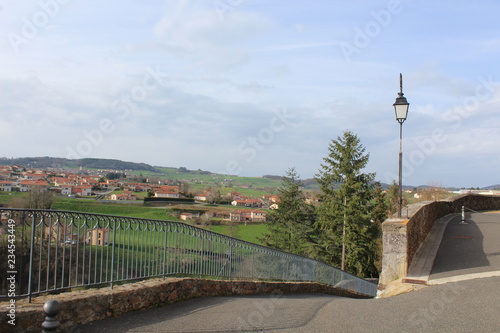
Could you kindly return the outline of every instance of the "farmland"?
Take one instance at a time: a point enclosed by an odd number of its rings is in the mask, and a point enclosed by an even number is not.
[[[57,198],[52,209],[80,212],[111,215],[160,220],[180,221],[171,210],[177,206],[165,207],[154,207],[146,206],[140,201],[133,204],[101,202],[91,199],[79,199]],[[267,224],[231,224],[216,225],[204,226],[205,229],[254,243],[260,243],[258,239],[267,229]],[[22,198],[26,193],[13,192],[9,193],[0,192],[0,204],[8,206],[9,202],[14,198]],[[186,209],[196,207],[196,209],[206,209],[213,208],[202,205],[180,205],[176,208]],[[229,206],[218,208],[219,209],[230,210],[236,208]]]

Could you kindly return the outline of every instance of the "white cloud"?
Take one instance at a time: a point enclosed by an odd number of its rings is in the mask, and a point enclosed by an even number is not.
[[[256,12],[244,11],[243,8],[225,13],[223,17],[219,15],[217,8],[207,3],[185,1],[181,2],[167,6],[163,18],[155,25],[154,32],[159,42],[164,46],[166,50],[180,57],[190,60],[193,66],[201,67],[207,70],[226,71],[244,63],[249,58],[247,43],[252,43],[273,27],[270,20],[260,13]]]

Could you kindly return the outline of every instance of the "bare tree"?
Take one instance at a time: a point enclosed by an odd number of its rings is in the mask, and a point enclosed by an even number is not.
[[[51,209],[55,201],[55,197],[54,193],[46,190],[42,189],[35,188],[28,192],[26,196],[14,198],[14,199],[10,201],[9,206],[13,208],[20,208],[43,209]]]

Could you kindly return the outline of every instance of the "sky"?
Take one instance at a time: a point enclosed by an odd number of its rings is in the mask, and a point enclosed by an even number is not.
[[[57,0],[13,1],[0,0],[0,156],[11,157],[47,156],[73,158],[109,158],[169,167],[183,167],[241,176],[283,175],[293,167],[303,180],[318,173],[330,143],[349,131],[357,135],[370,157],[366,172],[375,172],[377,180],[388,184],[398,179],[399,126],[392,106],[399,91],[399,74],[403,74],[403,92],[410,105],[407,119],[403,125],[403,184],[415,186],[424,185],[466,187],[482,187],[500,183],[500,120],[498,113],[500,102],[500,2],[495,0],[462,1],[390,0],[339,1],[335,0],[150,0],[140,1],[120,0],[94,1]]]

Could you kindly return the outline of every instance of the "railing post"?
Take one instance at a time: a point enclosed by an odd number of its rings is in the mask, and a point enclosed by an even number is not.
[[[231,240],[230,245],[229,256],[228,260],[229,266],[229,272],[228,270],[229,276],[229,280],[232,280],[232,261],[233,247],[233,243]]]
[[[48,300],[43,306],[43,310],[46,316],[45,320],[42,324],[43,329],[42,333],[46,333],[57,332],[57,330],[60,324],[55,317],[59,313],[60,309],[60,304],[58,301],[54,300]]]
[[[205,238],[203,233],[200,237],[201,237],[201,246],[200,257],[199,278],[202,279],[203,268],[203,264],[204,248],[205,243],[204,245]]]
[[[115,258],[116,238],[116,218],[113,218],[113,239],[111,265],[111,271],[110,284],[110,288],[113,289],[114,275],[114,268],[115,264],[114,262]],[[109,247],[109,243],[108,241],[108,245]]]
[[[165,223],[164,230],[163,255],[164,255],[163,260],[163,271],[162,275],[164,280],[166,276],[166,268],[167,262],[166,264],[167,246],[167,236],[168,234],[167,227],[170,228],[170,226],[167,226]]]
[[[32,279],[34,260],[34,243],[35,235],[36,221],[36,217],[35,219],[36,214],[37,213],[33,212],[31,227],[31,231],[30,250],[30,260],[29,267],[28,288],[28,303],[31,303],[32,289]]]

